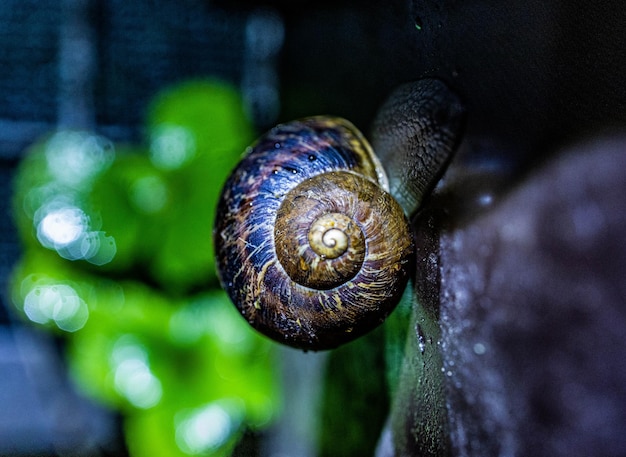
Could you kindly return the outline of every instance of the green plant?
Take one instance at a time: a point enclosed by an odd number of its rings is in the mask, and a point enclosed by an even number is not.
[[[219,287],[214,266],[211,232],[217,199],[225,178],[255,133],[244,115],[238,93],[230,86],[213,81],[195,81],[179,85],[157,96],[148,113],[145,145],[117,145],[93,133],[64,131],[54,133],[31,146],[17,172],[13,199],[15,219],[25,252],[11,279],[11,296],[22,317],[64,339],[70,372],[80,390],[123,413],[128,447],[133,456],[229,455],[245,430],[266,427],[278,413],[280,398],[273,344],[248,328]]]

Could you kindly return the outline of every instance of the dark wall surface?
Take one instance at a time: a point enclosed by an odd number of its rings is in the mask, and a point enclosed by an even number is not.
[[[304,115],[315,109],[349,116],[366,128],[382,99],[400,82],[428,76],[440,78],[449,83],[466,101],[469,114],[468,133],[502,145],[501,153],[528,158],[540,155],[553,146],[608,127],[623,126],[626,122],[626,89],[623,83],[623,73],[626,66],[626,11],[620,1],[590,2],[575,1],[543,2],[538,0],[505,2],[491,1],[427,1],[372,2],[366,7],[323,5],[319,7],[305,1],[301,10],[288,12],[286,16],[287,36],[283,71],[286,114]],[[311,98],[293,96],[309,93]]]

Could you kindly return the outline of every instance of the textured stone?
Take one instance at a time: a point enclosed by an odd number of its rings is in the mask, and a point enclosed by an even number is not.
[[[439,296],[440,345],[446,416],[440,425],[448,429],[450,443],[435,452],[416,453],[411,450],[430,438],[429,424],[411,423],[406,412],[436,405],[421,392],[407,401],[406,394],[425,382],[424,378],[401,379],[400,393],[405,392],[403,405],[396,404],[391,418],[404,417],[404,427],[392,427],[396,450],[378,455],[443,455],[466,456],[513,455],[557,456],[618,456],[626,454],[626,368],[624,361],[626,324],[626,137],[589,142],[562,152],[505,192],[492,192],[494,180],[457,165],[433,200],[430,213],[417,228],[434,234],[433,218],[442,228],[438,242],[440,289],[436,290],[437,277],[425,269],[417,281],[418,288],[429,290],[422,298],[427,303]],[[408,333],[418,346],[423,335]]]

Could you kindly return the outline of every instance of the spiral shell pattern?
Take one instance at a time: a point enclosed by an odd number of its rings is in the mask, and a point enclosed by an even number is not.
[[[413,265],[414,247],[411,230],[401,207],[386,190],[387,182],[383,169],[362,134],[346,120],[332,117],[313,117],[277,126],[262,137],[249,149],[226,183],[219,203],[214,234],[216,255],[221,282],[242,314],[257,330],[278,341],[298,348],[315,350],[332,348],[357,337],[379,325],[397,304],[405,287]]]

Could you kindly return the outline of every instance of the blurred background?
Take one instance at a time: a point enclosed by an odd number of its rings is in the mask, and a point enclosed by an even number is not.
[[[282,446],[310,456],[311,442],[307,394],[295,403],[305,408],[298,423],[284,414],[280,359],[289,363],[291,352],[277,347],[248,328],[220,289],[214,268],[211,235],[216,200],[223,181],[245,148],[261,130],[277,120],[280,109],[278,59],[284,40],[283,19],[274,8],[242,4],[227,7],[202,0],[170,1],[2,1],[0,4],[1,75],[0,79],[0,199],[1,211],[0,277],[3,294],[0,315],[0,456],[72,456],[280,455]],[[290,382],[320,364],[312,354]],[[310,374],[312,382],[319,377],[317,368]]]

